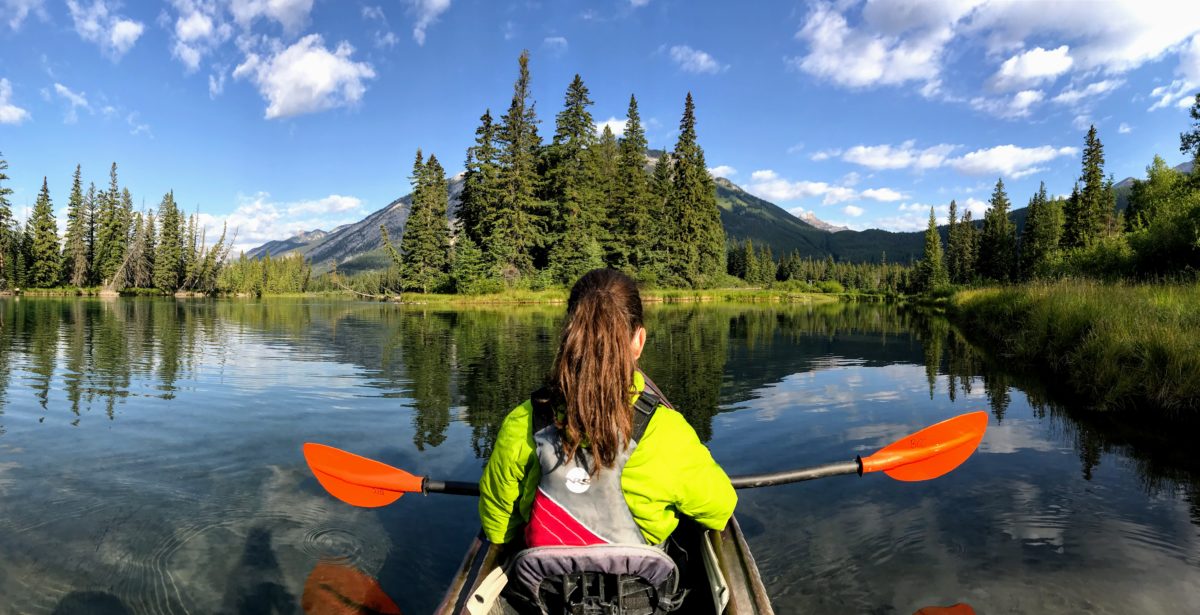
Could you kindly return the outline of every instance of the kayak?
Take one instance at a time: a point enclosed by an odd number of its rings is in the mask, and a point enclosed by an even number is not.
[[[680,585],[689,591],[677,613],[725,615],[773,615],[773,611],[759,571],[735,516],[722,531],[708,530],[684,518],[671,539],[688,553],[701,552],[704,566],[683,570]],[[503,596],[496,597],[490,610],[481,611],[478,606],[487,599],[482,597],[496,592],[486,587],[497,574],[497,570],[510,554],[504,545],[496,545],[486,540],[481,533],[472,542],[444,598],[434,613],[441,615],[514,615],[520,612],[507,602]]]

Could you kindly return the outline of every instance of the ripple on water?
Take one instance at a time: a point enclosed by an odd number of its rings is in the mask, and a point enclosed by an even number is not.
[[[386,548],[378,541],[368,541],[350,529],[331,525],[326,525],[309,529],[305,534],[301,547],[304,552],[323,561],[360,568],[366,567],[370,563],[381,561],[386,555]]]

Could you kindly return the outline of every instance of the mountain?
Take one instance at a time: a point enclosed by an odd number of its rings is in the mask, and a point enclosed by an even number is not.
[[[1118,211],[1122,211],[1127,208],[1129,195],[1135,181],[1135,177],[1128,177],[1114,185],[1114,190],[1116,198],[1116,206]],[[1186,174],[1191,173],[1194,165],[1193,161],[1187,161],[1174,167],[1174,170]]]
[[[832,226],[810,217],[814,223],[803,220],[774,204],[751,194],[723,177],[715,180],[717,201],[723,226],[729,239],[735,241],[751,240],[757,245],[768,245],[777,258],[795,251],[803,257],[822,258],[831,256],[840,261],[878,261],[885,255],[891,262],[906,262],[920,257],[923,249],[923,233],[896,233],[880,230],[854,231]],[[296,251],[311,260],[316,272],[325,272],[336,266],[339,272],[348,273],[388,267],[390,261],[382,248],[381,225],[385,226],[395,245],[400,242],[411,204],[411,195],[405,195],[357,222],[326,232],[319,230],[303,233],[287,239],[268,242],[247,252],[247,256],[260,257],[269,252],[273,257]],[[450,180],[448,216],[453,220],[457,212],[462,186],[462,174]]]
[[[268,252],[275,256],[296,251],[310,260],[316,272],[320,273],[330,270],[336,265],[340,272],[351,273],[364,270],[386,268],[391,261],[384,251],[380,226],[386,227],[394,247],[399,245],[411,206],[411,193],[399,198],[357,222],[341,226],[328,233],[317,231],[301,234],[286,240],[269,242],[247,252],[247,257],[259,257]],[[463,184],[463,173],[448,180],[449,200],[448,217],[453,220],[458,208]]]
[[[819,219],[815,215],[813,212],[809,211],[798,217],[810,225],[822,230],[829,232],[837,232],[851,230],[849,227],[841,226],[837,226]]]
[[[302,247],[307,244],[321,240],[330,234],[317,228],[316,230],[303,232],[284,240],[270,241],[247,252],[246,256],[250,258],[259,258],[267,254],[278,255],[287,253]]]

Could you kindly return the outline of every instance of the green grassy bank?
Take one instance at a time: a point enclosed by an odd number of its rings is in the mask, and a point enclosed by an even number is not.
[[[1200,408],[1200,285],[1149,285],[1109,284],[1085,281],[1064,282],[962,291],[951,297],[947,312],[967,337],[1027,371],[1046,371],[1097,408],[1141,412],[1152,411],[1167,417],[1197,419]]]

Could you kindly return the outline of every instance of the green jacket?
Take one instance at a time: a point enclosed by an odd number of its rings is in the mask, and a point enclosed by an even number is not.
[[[679,412],[660,404],[651,419],[642,438],[625,467],[621,479],[626,502],[648,544],[660,544],[678,525],[677,513],[689,516],[705,527],[722,530],[733,513],[738,499],[728,477]],[[508,413],[500,429],[493,451],[480,480],[479,512],[484,533],[492,543],[506,543],[517,536],[529,517],[541,470],[535,454],[532,436],[532,405],[528,400]],[[639,396],[646,384],[640,372],[635,374],[635,387]]]

